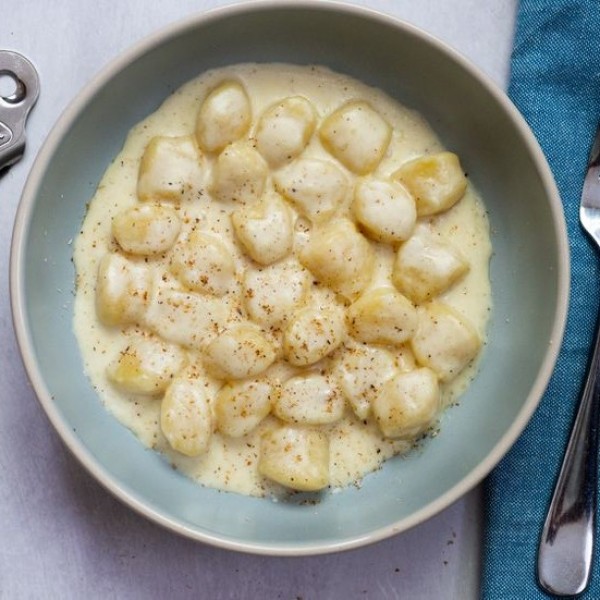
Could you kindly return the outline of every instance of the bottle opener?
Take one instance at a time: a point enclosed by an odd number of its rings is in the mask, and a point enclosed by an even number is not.
[[[13,89],[3,95],[0,89],[0,174],[3,169],[12,165],[22,157],[25,149],[25,125],[28,114],[35,103],[39,93],[39,79],[36,71],[32,64],[23,56],[15,52],[6,50],[0,50],[0,82],[6,78]]]

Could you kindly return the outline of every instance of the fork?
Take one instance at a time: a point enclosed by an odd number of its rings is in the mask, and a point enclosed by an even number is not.
[[[559,475],[542,532],[538,554],[538,579],[542,589],[560,596],[580,594],[587,586],[591,569],[595,533],[598,473],[598,448],[600,404],[600,330],[598,330],[586,381]],[[580,223],[600,249],[600,128],[599,124],[591,151],[580,203]]]

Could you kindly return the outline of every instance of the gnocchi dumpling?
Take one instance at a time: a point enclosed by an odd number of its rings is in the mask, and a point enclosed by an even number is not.
[[[418,308],[418,325],[417,330],[411,341],[411,345],[418,363],[431,369],[435,372],[441,381],[445,382],[452,381],[477,355],[481,346],[481,340],[477,332],[472,325],[455,310],[442,302],[432,302]]]
[[[272,168],[276,168],[298,156],[305,148],[314,132],[316,121],[316,114],[313,106],[306,98],[299,96],[286,98],[267,108],[260,118],[254,135],[258,150]]]
[[[197,117],[195,133],[198,145],[207,152],[219,152],[229,144],[239,139],[247,133],[251,123],[251,108],[248,96],[243,86],[235,80],[229,80],[223,82],[211,91],[204,100],[201,106]]]
[[[364,420],[371,415],[371,403],[380,391],[385,382],[394,376],[398,370],[394,358],[390,352],[380,347],[367,345],[356,345],[347,348],[336,362],[335,373],[340,389],[348,400],[354,412],[359,419]]]
[[[213,376],[222,379],[242,379],[258,375],[267,369],[274,361],[277,354],[272,344],[263,334],[258,326],[250,323],[241,323],[231,327],[216,338],[206,347],[204,358],[205,366]]]
[[[162,394],[175,376],[183,369],[188,359],[183,349],[176,345],[166,342],[155,336],[149,335],[132,335],[118,355],[107,367],[107,376],[114,385],[125,392],[138,395],[151,396]]]
[[[214,427],[210,396],[207,394],[208,385],[205,380],[179,377],[174,379],[167,389],[161,402],[160,421],[161,429],[170,446],[179,453],[192,457],[201,455],[208,449]]]
[[[442,293],[451,286],[469,270],[469,265],[458,250],[438,237],[424,225],[419,225],[412,237],[402,244],[398,250],[393,268],[392,279],[395,286],[415,303],[420,303],[429,300]]]
[[[293,246],[293,222],[291,212],[284,200],[277,193],[267,194],[258,203],[244,206],[234,211],[231,216],[232,223],[237,237],[246,252],[252,259],[261,264],[266,265],[276,262],[289,254]]]
[[[352,211],[361,228],[368,236],[376,241],[393,244],[406,240],[412,233],[416,220],[416,209],[414,200],[404,187],[394,182],[372,178],[368,178],[358,182],[355,188]]]
[[[333,162],[316,159],[301,158],[288,165],[273,174],[273,180],[275,187],[279,193],[292,202],[301,213],[314,223],[318,223],[328,220],[347,198],[349,184],[346,176]]]
[[[373,250],[370,244],[357,230],[354,224],[347,219],[337,219],[334,223],[314,232],[305,248],[300,253],[300,261],[318,280],[346,298],[351,300],[359,294],[367,285],[372,277],[375,259]]]
[[[282,420],[289,423],[315,426],[334,423],[343,417],[345,408],[345,399],[328,377],[318,374],[310,374],[293,377],[282,384],[280,393],[273,405],[273,413]]]
[[[96,310],[99,320],[107,325],[121,325],[139,323],[143,322],[149,303],[152,287],[152,275],[150,269],[142,265],[137,264],[115,253],[108,253],[100,260],[96,284]]]
[[[249,433],[270,413],[272,401],[277,391],[272,384],[265,380],[249,380],[238,382],[230,382],[221,388],[216,397],[215,410],[218,430],[225,435],[236,438],[241,437]]]
[[[202,157],[192,136],[169,137],[157,136],[150,140],[141,158],[137,186],[137,193],[140,200],[151,202],[169,201],[178,202],[191,197],[202,189],[203,179]]]
[[[386,382],[372,404],[373,413],[377,423],[385,437],[397,439],[411,439],[417,437],[432,425],[440,409],[441,396],[438,380],[435,373],[431,370],[424,367],[405,373],[401,373]]]
[[[329,442],[327,437],[323,432],[313,429],[294,426],[283,426],[269,430],[261,437],[260,454],[258,465],[259,474],[286,487],[300,491],[317,491],[326,487],[329,483]]]
[[[243,296],[246,310],[251,319],[264,326],[273,328],[287,322],[297,307],[303,303],[308,291],[310,281],[308,272],[294,261],[285,261],[259,269],[247,269],[244,275],[243,288]]]
[[[219,155],[213,168],[211,192],[218,200],[239,202],[243,204],[257,201],[263,194],[268,173],[268,167],[265,161],[249,142],[239,141],[228,145]]]
[[[181,222],[175,210],[171,207],[158,205],[147,204],[140,206],[135,206],[116,215],[112,222],[112,234],[119,245],[126,253],[137,255],[154,255],[163,253],[170,249],[176,241],[181,229]]]
[[[364,101],[351,101],[341,107],[327,117],[320,128],[320,139],[327,150],[352,172],[362,175],[369,173],[375,169],[385,154],[391,139],[392,131],[391,127],[369,103]]]
[[[192,348],[199,349],[204,347],[225,329],[231,317],[232,311],[231,305],[224,299],[171,288],[167,285],[157,285],[145,317],[145,324],[158,335],[169,341]]]
[[[433,215],[449,209],[463,197],[467,187],[467,179],[461,166],[457,155],[450,152],[441,152],[436,154],[423,156],[412,160],[404,164],[393,174],[393,178],[401,182],[410,192],[415,199],[418,216],[424,216]]]
[[[235,265],[231,254],[224,244],[218,237],[194,229],[187,238],[177,243],[171,253],[169,267],[171,271],[184,286],[192,290],[217,296],[222,296],[229,291],[235,280]]]
[[[346,332],[344,308],[332,303],[326,306],[313,305],[300,309],[293,317],[284,333],[283,346],[284,356],[289,363],[296,366],[306,366],[315,363],[331,353],[339,347],[344,340]]]
[[[409,300],[392,287],[381,287],[367,291],[349,307],[347,313],[350,333],[356,339],[365,343],[377,343],[401,345],[412,337],[417,327],[417,313],[415,308]]]

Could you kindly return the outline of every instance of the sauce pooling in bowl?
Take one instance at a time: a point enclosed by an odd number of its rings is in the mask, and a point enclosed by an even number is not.
[[[146,445],[163,453],[177,468],[201,484],[252,496],[276,495],[285,489],[309,491],[355,484],[393,455],[406,452],[435,429],[441,411],[460,396],[475,374],[491,305],[488,265],[491,249],[485,207],[463,172],[459,157],[443,148],[423,118],[376,89],[322,67],[245,64],[211,71],[185,85],[129,133],[124,147],[107,170],[90,205],[75,247],[77,282],[74,325],[88,375],[106,407]]]

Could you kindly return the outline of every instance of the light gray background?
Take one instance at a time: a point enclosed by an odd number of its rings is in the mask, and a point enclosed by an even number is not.
[[[112,58],[147,34],[186,15],[231,2],[190,0],[130,0],[123,2],[104,0],[0,0],[0,48],[21,51],[36,64],[43,89],[27,125],[28,143],[25,157],[0,179],[0,587],[0,598],[120,599],[189,598],[313,599],[356,598],[465,599],[478,597],[481,560],[481,502],[479,489],[428,522],[396,537],[362,549],[329,556],[298,558],[274,558],[245,555],[205,546],[177,536],[141,518],[112,497],[89,476],[64,447],[37,402],[24,373],[13,334],[8,291],[8,270],[12,225],[22,186],[43,140],[70,99]],[[367,6],[406,20],[434,34],[468,57],[503,88],[506,84],[517,0],[356,0],[352,3]]]

